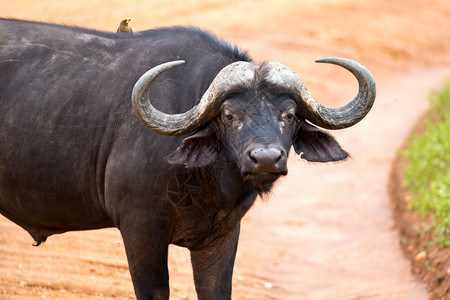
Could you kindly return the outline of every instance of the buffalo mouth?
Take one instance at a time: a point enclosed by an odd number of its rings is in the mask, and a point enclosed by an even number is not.
[[[265,172],[263,173],[250,173],[244,174],[244,182],[252,188],[258,190],[260,194],[268,193],[272,187],[274,182],[279,178],[282,176],[286,175],[288,173],[273,173]]]

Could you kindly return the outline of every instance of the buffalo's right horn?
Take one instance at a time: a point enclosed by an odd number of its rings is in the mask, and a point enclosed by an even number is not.
[[[198,104],[185,113],[175,114],[168,114],[160,111],[153,107],[146,94],[150,85],[161,73],[184,63],[184,61],[172,61],[154,67],[141,76],[134,86],[132,94],[132,100],[133,110],[140,120],[146,127],[155,132],[163,135],[176,136],[187,134],[192,132],[213,118],[218,114],[218,110],[223,98],[230,89],[235,86],[246,86],[253,79],[255,66],[250,63],[241,61],[233,63],[223,68],[216,76],[206,91],[201,98]]]

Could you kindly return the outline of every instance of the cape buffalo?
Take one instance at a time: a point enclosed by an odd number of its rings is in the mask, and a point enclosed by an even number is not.
[[[240,221],[259,195],[267,193],[278,178],[287,174],[287,158],[291,146],[305,160],[316,162],[338,161],[349,157],[332,136],[312,125],[328,129],[341,129],[354,125],[368,113],[375,99],[375,82],[369,70],[355,62],[341,57],[317,60],[338,65],[350,71],[359,81],[359,92],[352,101],[340,108],[325,107],[315,101],[296,74],[283,64],[274,62],[254,63],[248,54],[204,31],[189,27],[160,28],[127,35],[50,24],[0,18],[0,213],[25,229],[39,245],[50,235],[67,231],[117,227],[123,238],[134,288],[138,299],[169,299],[169,286],[167,260],[169,243],[190,249],[196,291],[199,299],[231,299],[231,280],[239,233]]]

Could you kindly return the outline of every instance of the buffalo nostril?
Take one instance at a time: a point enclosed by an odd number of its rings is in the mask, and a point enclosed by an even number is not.
[[[249,151],[248,154],[248,156],[250,159],[255,165],[259,163],[258,162],[257,158],[253,155],[253,151]]]
[[[251,160],[254,164],[254,172],[271,172],[276,173],[280,172],[283,166],[278,163],[282,160],[283,156],[283,152],[279,149],[275,148],[258,148],[252,150],[248,153]]]
[[[283,155],[281,151],[280,152],[277,158],[276,157],[276,162],[279,162]]]

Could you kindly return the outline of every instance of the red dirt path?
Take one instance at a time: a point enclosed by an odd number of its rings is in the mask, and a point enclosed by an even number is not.
[[[247,50],[257,60],[281,61],[296,70],[316,99],[326,105],[341,105],[350,99],[357,89],[351,75],[333,66],[313,64],[316,57],[339,56],[355,59],[368,67],[377,80],[378,96],[374,108],[362,122],[346,130],[333,133],[353,158],[343,163],[319,165],[305,163],[292,153],[289,164],[289,175],[278,183],[268,202],[259,200],[243,221],[233,283],[233,299],[428,299],[424,286],[411,275],[409,262],[402,255],[392,217],[387,188],[390,167],[396,152],[418,119],[427,107],[426,97],[429,89],[438,87],[450,72],[450,9],[447,0],[351,1],[336,0],[304,1],[285,0],[273,1],[202,1],[198,0],[142,1],[138,3],[109,0],[92,1],[17,0],[0,3],[0,16],[47,21],[114,31],[121,19],[132,18],[131,25],[135,31],[166,25],[195,25],[208,29]],[[120,234],[114,229],[68,233],[51,237],[40,247],[32,247],[33,240],[24,230],[0,216],[0,299],[133,299],[134,295]],[[185,249],[170,247],[171,299],[196,299],[188,254]]]

